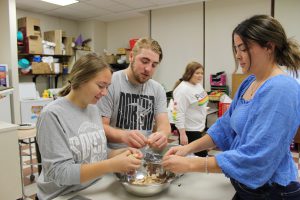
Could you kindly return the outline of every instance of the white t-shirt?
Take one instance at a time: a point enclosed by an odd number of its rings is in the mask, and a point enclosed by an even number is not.
[[[205,129],[205,125],[207,112],[208,95],[200,83],[195,85],[192,84],[186,81],[182,81],[175,89],[173,93],[174,101],[173,111],[172,116],[176,126],[179,129],[185,128],[186,131],[202,131]]]

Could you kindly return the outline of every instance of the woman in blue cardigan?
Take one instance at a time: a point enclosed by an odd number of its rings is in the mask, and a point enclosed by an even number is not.
[[[290,145],[296,133],[300,123],[300,86],[296,81],[284,72],[286,69],[292,71],[297,75],[297,71],[300,67],[300,57],[299,44],[287,38],[284,30],[278,21],[268,15],[256,15],[240,23],[234,30],[232,34],[232,44],[237,64],[241,67],[243,73],[251,74],[241,85],[228,111],[207,131],[207,135],[185,146],[176,147],[169,150],[164,157],[163,165],[168,170],[179,173],[190,172],[223,172],[230,180],[236,191],[234,199],[268,199],[272,200],[279,199],[300,199],[300,184],[297,180],[298,174],[290,150]],[[208,149],[216,146],[223,151],[214,157],[198,158],[191,158],[183,157],[187,154]]]

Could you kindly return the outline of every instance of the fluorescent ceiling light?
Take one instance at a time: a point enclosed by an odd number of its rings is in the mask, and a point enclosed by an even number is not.
[[[42,1],[58,5],[63,6],[69,5],[72,4],[80,2],[77,0],[40,0]]]

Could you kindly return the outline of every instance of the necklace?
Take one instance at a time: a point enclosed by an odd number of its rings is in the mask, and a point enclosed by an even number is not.
[[[262,81],[258,83],[257,82],[256,80],[255,80],[252,85],[250,92],[250,96],[252,97],[260,86],[265,82],[263,81]]]

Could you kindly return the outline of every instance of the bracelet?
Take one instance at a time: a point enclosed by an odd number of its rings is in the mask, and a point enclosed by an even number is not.
[[[209,173],[208,170],[208,156],[206,156],[205,159],[205,173],[208,174]]]

